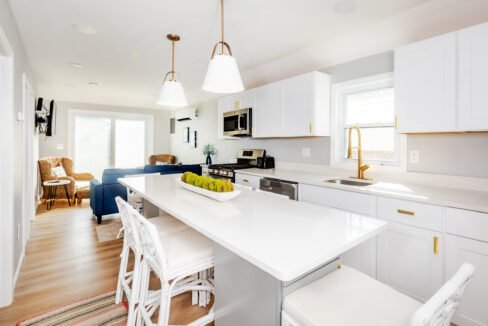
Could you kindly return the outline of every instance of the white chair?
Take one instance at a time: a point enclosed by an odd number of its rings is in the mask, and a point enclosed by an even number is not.
[[[124,292],[126,296],[128,304],[128,325],[134,325],[136,306],[139,295],[140,275],[141,271],[142,249],[141,241],[138,233],[135,228],[135,221],[132,220],[129,210],[131,208],[124,200],[119,197],[116,197],[116,201],[123,226],[124,231],[123,246],[117,284],[115,303],[118,304],[122,301]],[[132,271],[128,271],[128,267],[130,251],[132,251],[134,256],[134,265]]]
[[[153,219],[146,219],[134,210],[129,208],[132,217],[136,222],[136,228],[142,241],[143,253],[141,268],[141,278],[140,293],[137,310],[137,325],[168,325],[171,298],[176,295],[188,291],[200,291],[213,292],[213,285],[210,279],[200,279],[194,275],[205,275],[205,272],[212,268],[214,264],[213,251],[213,243],[207,238],[190,228],[181,228],[172,217],[166,217],[166,222],[161,219],[157,222]],[[214,320],[213,307],[208,314],[191,323],[190,325],[204,325]],[[161,288],[154,290],[150,290],[149,283],[152,273],[160,279]],[[158,324],[153,323],[152,318],[159,307]],[[174,227],[168,229],[168,224],[160,225],[167,222]]]
[[[143,199],[141,195],[127,187],[127,203],[130,205],[141,214],[143,214]],[[149,173],[145,174],[139,174],[125,175],[125,178],[138,177],[152,175],[160,175],[160,173]]]
[[[423,305],[419,302],[368,276],[349,267],[343,267],[332,273],[290,294],[284,300],[282,314],[282,326],[340,325],[345,326],[361,325],[366,326],[398,326],[402,325],[421,326],[449,326],[452,318],[464,292],[474,273],[474,267],[465,263],[452,278]]]

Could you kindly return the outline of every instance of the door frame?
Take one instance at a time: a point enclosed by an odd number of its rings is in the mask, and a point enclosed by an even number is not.
[[[34,220],[35,210],[35,201],[36,199],[34,194],[37,178],[37,174],[33,174],[34,168],[33,166],[34,162],[33,152],[34,148],[34,120],[35,106],[28,107],[27,97],[30,93],[34,100],[33,106],[35,103],[35,95],[33,87],[25,73],[22,75],[23,86],[22,90],[23,94],[23,147],[24,151],[23,160],[22,187],[22,207],[23,227],[23,242],[24,247],[30,235],[30,223]]]
[[[14,111],[13,107],[14,99],[14,52],[1,26],[0,27],[0,85],[5,85],[5,87],[0,89],[0,110],[2,113],[2,119],[0,119],[0,148],[2,151],[2,159],[3,165],[0,169],[0,206],[2,209],[3,222],[0,231],[0,269],[0,308],[11,304],[13,300],[14,284],[14,216],[13,212],[14,196],[13,197],[14,189],[13,150],[14,134]]]

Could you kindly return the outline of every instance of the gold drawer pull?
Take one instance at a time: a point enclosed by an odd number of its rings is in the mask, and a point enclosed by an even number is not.
[[[248,179],[244,179],[241,181],[249,183],[249,180]]]
[[[415,212],[414,211],[410,211],[401,209],[397,209],[397,212],[401,214],[409,215],[414,216],[415,214]]]
[[[433,245],[434,243],[434,249],[433,247],[434,255],[436,255],[436,257],[439,253],[439,237],[437,236],[435,236],[433,240],[434,240]]]

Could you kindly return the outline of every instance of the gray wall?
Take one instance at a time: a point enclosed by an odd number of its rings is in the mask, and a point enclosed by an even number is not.
[[[39,157],[54,156],[59,156],[68,155],[68,113],[69,109],[93,111],[118,112],[125,113],[147,114],[153,116],[154,126],[154,153],[170,153],[169,126],[170,112],[161,110],[144,109],[124,107],[89,104],[81,103],[57,102],[58,109],[56,114],[57,122],[56,135],[52,137],[45,137],[41,135],[39,142]],[[60,150],[57,149],[57,144],[62,144],[64,149]]]
[[[210,101],[198,105],[199,113],[199,119],[196,121],[177,123],[176,134],[171,136],[171,150],[182,162],[203,162],[204,158],[201,152],[201,145],[208,143],[215,144],[219,152],[216,162],[227,162],[236,156],[237,150],[244,148],[264,148],[279,161],[330,165],[330,137],[291,139],[271,139],[255,140],[251,139],[233,140],[216,140],[217,101]],[[407,163],[408,171],[479,177],[488,177],[488,150],[488,133],[484,134],[414,135],[408,135],[408,150],[419,150],[420,163],[416,164]],[[331,75],[332,83],[337,83],[393,71],[394,67],[394,52],[390,51],[321,70]],[[190,126],[191,130],[198,130],[199,144],[197,149],[191,148],[186,144],[182,144],[182,130],[183,126]],[[311,157],[302,157],[302,148],[311,148]]]
[[[36,86],[21,38],[9,4],[7,0],[0,0],[0,24],[11,46],[14,53],[14,112],[13,117],[17,117],[17,112],[23,111],[23,74],[25,73],[35,90]],[[23,146],[23,124],[21,121],[13,120],[15,141],[14,146],[15,151],[13,160],[16,162],[14,173],[14,224],[15,228],[14,235],[14,266],[18,265],[19,259],[23,248],[21,236],[19,240],[16,235],[17,225],[23,226],[23,219],[21,215],[22,209],[22,165],[24,153]],[[24,117],[27,119],[34,119],[31,117]]]

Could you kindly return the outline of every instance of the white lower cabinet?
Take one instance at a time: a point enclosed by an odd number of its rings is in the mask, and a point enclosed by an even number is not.
[[[238,173],[236,173],[235,178],[235,183],[246,187],[250,187],[254,189],[259,189],[260,185],[260,181],[261,177],[257,176],[250,175]]]
[[[442,244],[443,237],[442,233],[392,222],[388,222],[387,230],[378,236],[378,280],[391,286],[408,295],[422,301],[429,299],[443,284],[443,258],[444,252]]]
[[[320,205],[337,208],[368,216],[375,217],[375,196],[358,193],[333,189],[324,187],[300,184],[300,192],[299,197],[301,201],[313,203]],[[375,279],[377,273],[376,262],[377,242],[376,237],[359,245],[345,253],[341,257],[342,261],[345,265],[349,266],[369,275]]]
[[[460,306],[457,311],[454,321],[456,324],[465,326],[478,325],[488,325],[488,243],[461,237],[450,235],[446,235],[446,243],[447,255],[446,260],[447,280],[454,275],[454,274],[463,263],[471,263],[475,268],[475,273],[471,283],[468,286],[464,295]]]

